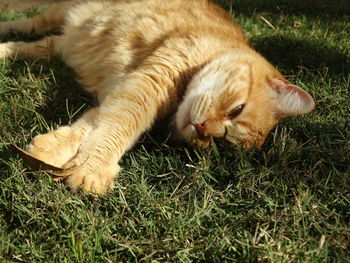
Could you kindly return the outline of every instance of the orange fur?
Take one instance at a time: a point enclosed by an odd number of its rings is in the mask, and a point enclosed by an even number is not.
[[[31,19],[15,22],[4,22],[0,24],[0,33],[4,34],[11,30],[40,33],[53,30],[62,31],[61,35],[50,36],[32,43],[12,42],[0,44],[0,57],[30,58],[48,58],[59,54],[65,62],[76,71],[79,81],[86,90],[97,95],[99,106],[89,111],[75,123],[36,137],[28,146],[28,151],[45,162],[75,171],[67,180],[68,187],[103,194],[113,185],[113,179],[119,170],[118,161],[144,131],[150,128],[156,119],[174,112],[177,134],[189,142],[206,148],[209,144],[211,137],[221,137],[233,143],[243,143],[246,147],[261,146],[268,133],[277,123],[280,118],[310,112],[314,107],[314,100],[302,89],[287,82],[279,72],[250,47],[241,30],[220,7],[206,0],[137,0],[133,1],[123,0],[87,0],[64,2]]]

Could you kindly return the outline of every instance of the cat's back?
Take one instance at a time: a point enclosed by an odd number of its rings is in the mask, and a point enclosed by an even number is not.
[[[228,14],[219,6],[207,0],[173,0],[169,1],[159,0],[106,0],[102,1],[92,0],[77,1],[77,3],[69,12],[67,18],[67,28],[71,26],[89,29],[95,26],[106,26],[114,27],[114,32],[117,33],[133,32],[138,30],[151,36],[154,34],[163,34],[169,32],[204,33],[218,34],[223,36],[229,34],[231,39],[233,36],[245,40],[239,27],[233,23]]]
[[[83,0],[74,5],[68,13],[64,32],[65,40],[61,42],[63,46],[63,58],[68,65],[75,69],[78,74],[80,82],[89,90],[101,90],[111,78],[118,79],[129,72],[135,70],[147,59],[153,65],[162,64],[169,68],[178,69],[173,74],[187,70],[186,68],[200,66],[225,49],[248,43],[239,27],[233,23],[228,14],[220,7],[206,0],[108,0],[101,1],[93,0]]]

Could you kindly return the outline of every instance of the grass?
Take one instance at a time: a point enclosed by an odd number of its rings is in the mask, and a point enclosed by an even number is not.
[[[116,181],[117,188],[107,196],[97,199],[69,192],[62,183],[55,183],[47,174],[30,172],[7,146],[0,143],[0,262],[350,262],[350,91],[350,38],[349,7],[345,1],[299,1],[265,0],[261,1],[223,0],[219,3],[226,8],[243,28],[255,48],[263,54],[293,82],[305,88],[316,98],[318,109],[310,115],[285,120],[271,133],[263,149],[249,152],[217,143],[211,150],[201,151],[182,145],[174,145],[167,141],[167,133],[155,130],[143,136],[140,141],[121,161],[123,170]],[[91,103],[90,97],[77,88],[73,73],[58,60],[51,61],[17,62],[6,60],[0,62],[0,142],[13,142],[23,147],[34,136],[62,123],[66,124],[77,118]],[[4,11],[0,16],[1,20],[16,19],[32,14],[9,13]],[[9,39],[20,39],[15,33]]]

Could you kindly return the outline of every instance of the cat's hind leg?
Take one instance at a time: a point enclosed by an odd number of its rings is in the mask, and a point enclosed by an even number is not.
[[[4,35],[9,33],[11,31],[21,32],[29,34],[31,33],[38,34],[42,34],[53,31],[58,32],[62,30],[64,24],[64,20],[67,10],[73,5],[75,1],[64,1],[47,10],[42,13],[30,18],[18,21],[10,21],[0,22],[0,35]]]
[[[53,56],[60,53],[62,46],[60,43],[61,39],[65,36],[49,36],[40,40],[32,42],[25,42],[21,41],[1,43],[0,46],[0,60],[7,57],[11,57],[17,59],[27,58],[38,59],[49,59]]]
[[[68,162],[75,157],[81,144],[91,131],[93,128],[98,108],[93,108],[86,112],[83,116],[70,126],[63,126],[53,131],[51,131],[45,134],[37,135],[27,146],[27,151],[36,158],[48,164],[61,168]]]

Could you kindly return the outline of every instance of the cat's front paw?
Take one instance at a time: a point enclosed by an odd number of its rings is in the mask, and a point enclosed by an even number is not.
[[[114,179],[120,170],[120,166],[118,164],[114,164],[103,166],[98,162],[94,162],[90,159],[83,160],[79,158],[75,158],[77,159],[70,162],[63,167],[71,171],[69,177],[65,181],[67,186],[74,191],[86,191],[93,194],[102,195],[113,189],[114,185]]]
[[[79,147],[80,143],[80,139],[75,135],[70,127],[65,126],[53,131],[48,132],[50,133],[38,135],[27,145],[26,150],[34,157],[46,163],[60,168],[75,156]]]

